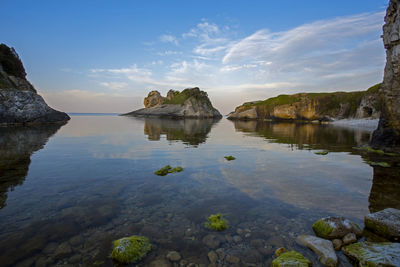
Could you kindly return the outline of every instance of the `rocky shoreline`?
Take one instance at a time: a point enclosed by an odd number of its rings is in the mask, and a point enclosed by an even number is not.
[[[145,108],[140,109],[129,113],[121,114],[123,116],[150,117],[188,118],[222,118],[222,116],[218,110],[213,107],[209,98],[206,92],[201,91],[198,87],[185,89],[181,92],[173,90],[168,91],[167,97],[162,97],[158,91],[151,91],[144,100]]]

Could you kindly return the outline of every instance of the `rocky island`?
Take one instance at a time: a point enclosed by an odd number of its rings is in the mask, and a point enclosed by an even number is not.
[[[16,51],[4,44],[0,44],[0,125],[42,123],[51,123],[68,121],[70,118],[66,113],[55,110],[48,106],[32,85],[26,78],[26,73],[23,65]]]
[[[371,142],[373,147],[390,151],[400,152],[400,56],[399,52],[400,46],[400,33],[399,29],[400,21],[400,12],[399,1],[391,0],[389,4],[385,18],[385,24],[383,27],[383,41],[386,51],[386,64],[384,72],[384,77],[381,91],[382,107],[382,111],[379,123],[378,128],[374,133]]]
[[[171,90],[168,92],[166,97],[161,96],[158,91],[151,91],[144,100],[144,108],[125,114],[120,114],[123,116],[150,117],[161,117],[184,118],[221,118],[222,116],[218,110],[213,107],[209,98],[206,92],[202,91],[197,87],[193,88],[184,89],[182,92]]]
[[[235,120],[286,120],[327,121],[339,119],[356,118],[379,118],[380,114],[380,104],[379,91],[382,84],[376,84],[365,91],[349,92],[317,93],[300,93],[292,95],[281,95],[261,101],[247,102],[238,107],[228,115],[228,119]]]

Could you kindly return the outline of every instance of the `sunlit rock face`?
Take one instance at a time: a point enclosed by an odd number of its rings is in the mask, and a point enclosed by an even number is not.
[[[156,106],[161,105],[165,102],[166,98],[161,96],[161,94],[157,91],[151,91],[148,95],[144,100],[144,105],[146,108],[150,108]]]
[[[369,118],[374,119],[380,117],[380,100],[378,91],[382,85],[377,84],[364,91],[350,92],[318,93],[302,93],[290,95],[281,95],[261,101],[247,102],[238,107],[228,115],[228,119],[237,120],[304,120],[311,121],[315,120],[324,121],[328,121],[334,119],[345,119],[352,118],[356,119]]]
[[[22,127],[0,127],[0,209],[6,205],[7,193],[9,190],[13,190],[16,186],[21,185],[24,181],[29,169],[31,155],[36,151],[42,149],[47,142],[50,136],[54,135],[62,125],[60,124],[51,124],[49,125],[33,125]]]
[[[386,51],[386,64],[384,74],[384,78],[381,90],[382,104],[382,111],[378,128],[374,133],[371,143],[373,146],[383,148],[386,150],[395,151],[400,151],[400,35],[400,17],[400,1],[396,0],[391,0],[389,4],[385,18],[385,23],[383,27],[383,40]]]
[[[13,48],[10,48],[4,44],[0,44],[0,125],[36,123],[49,123],[66,121],[70,119],[66,113],[55,110],[48,106],[40,95],[38,95],[35,89],[26,78],[26,73],[22,63],[19,57]]]

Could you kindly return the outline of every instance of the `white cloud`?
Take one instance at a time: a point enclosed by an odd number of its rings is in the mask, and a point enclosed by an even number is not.
[[[114,90],[118,91],[124,89],[128,86],[128,83],[124,82],[100,82],[100,85],[108,88],[112,90]]]
[[[159,36],[160,41],[166,43],[172,43],[176,45],[178,45],[178,41],[176,37],[172,35],[166,34]]]

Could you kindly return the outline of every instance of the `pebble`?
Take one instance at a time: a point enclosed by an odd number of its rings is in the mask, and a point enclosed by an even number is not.
[[[208,247],[212,249],[216,249],[220,244],[220,242],[216,236],[214,235],[209,234],[204,237],[202,241]]]
[[[237,243],[241,242],[242,240],[242,238],[240,236],[236,235],[233,237],[233,241]]]
[[[332,241],[335,251],[336,249],[337,251],[341,249],[343,243],[341,239],[335,239],[333,240]]]
[[[215,264],[217,262],[218,258],[218,256],[216,252],[214,251],[210,251],[208,254],[208,258],[210,262],[211,263]]]
[[[171,261],[176,262],[180,260],[181,258],[181,256],[178,252],[174,251],[170,251],[166,256],[167,259]]]
[[[355,234],[353,233],[348,233],[348,234],[344,236],[342,240],[343,240],[343,244],[345,245],[357,242],[357,238]]]

